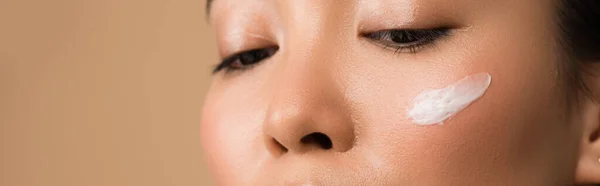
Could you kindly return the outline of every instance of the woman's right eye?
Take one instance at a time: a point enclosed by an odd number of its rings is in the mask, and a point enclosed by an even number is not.
[[[242,70],[248,69],[254,66],[260,62],[270,57],[276,53],[280,49],[276,46],[272,46],[274,47],[269,47],[250,50],[242,52],[236,54],[226,58],[218,65],[214,68],[213,73],[216,73],[224,69],[227,71]]]

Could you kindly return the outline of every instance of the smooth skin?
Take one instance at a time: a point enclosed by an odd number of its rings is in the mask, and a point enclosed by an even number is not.
[[[593,100],[600,100],[600,77],[584,76],[591,90],[591,95],[575,99],[560,70],[562,48],[558,44],[557,2],[548,0],[270,0],[215,0],[210,8],[210,23],[217,33],[220,56],[225,59],[248,50],[278,47],[272,56],[248,66],[232,62],[231,69],[216,72],[204,105],[201,128],[202,144],[213,175],[219,185],[529,185],[569,185],[600,182],[600,141],[597,136],[600,125],[600,106]],[[487,92],[478,100],[442,125],[422,126],[412,123],[407,115],[412,99],[425,89],[443,87],[469,75],[483,72],[489,73],[493,80]],[[430,29],[440,27],[450,27],[449,33],[424,46],[411,51],[382,46],[381,42],[364,36],[377,31],[395,29]],[[314,139],[315,132],[325,135],[331,142],[331,149],[323,145],[323,140]]]

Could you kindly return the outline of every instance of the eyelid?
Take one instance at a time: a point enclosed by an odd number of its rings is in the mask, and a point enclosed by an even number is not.
[[[266,36],[259,34],[251,32],[246,32],[246,35],[250,37],[250,38],[254,38],[270,43],[276,43],[276,41]]]
[[[237,53],[267,46],[275,45],[277,44],[276,40],[272,39],[272,37],[262,34],[255,32],[244,30],[238,30],[240,31],[235,31],[227,33],[217,38],[224,38],[220,41],[222,46],[227,46],[222,48],[221,48],[220,52],[222,57],[231,56]]]
[[[372,19],[361,21],[358,25],[356,32],[359,36],[365,33],[371,33],[384,30],[425,30],[439,28],[447,28],[451,30],[460,30],[468,28],[470,26],[458,21],[451,17],[435,17],[427,16],[423,15],[418,18],[415,18],[415,20],[390,20],[389,16],[387,17],[381,17],[377,19],[374,18]]]

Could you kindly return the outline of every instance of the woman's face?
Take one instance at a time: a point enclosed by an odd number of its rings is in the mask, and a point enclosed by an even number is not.
[[[555,2],[546,0],[322,0],[215,0],[211,5],[210,22],[216,31],[220,54],[225,61],[218,68],[204,106],[202,122],[202,142],[216,180],[221,185],[454,185],[565,185],[573,182],[581,136],[580,116],[572,111],[560,69]],[[407,114],[413,100],[423,90],[447,86],[465,77],[477,73],[489,73],[493,80],[484,95],[441,125],[416,125]]]

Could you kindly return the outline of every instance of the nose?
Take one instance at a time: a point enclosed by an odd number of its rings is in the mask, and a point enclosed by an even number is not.
[[[353,147],[355,139],[354,124],[349,104],[344,97],[342,87],[333,81],[335,73],[328,72],[322,68],[316,69],[307,64],[303,66],[296,66],[291,70],[287,70],[278,77],[276,89],[269,103],[263,126],[265,137],[265,143],[269,152],[275,157],[290,153],[295,154],[309,153],[318,151],[335,152],[345,152]]]
[[[268,114],[265,125],[266,143],[268,149],[273,156],[278,157],[287,153],[295,153],[300,154],[315,151],[321,151],[344,152],[352,148],[354,141],[354,133],[351,121],[345,118],[346,116],[335,112],[335,110],[330,110],[306,107],[299,106],[306,103],[297,103],[297,105],[277,106],[277,109],[273,108]]]

